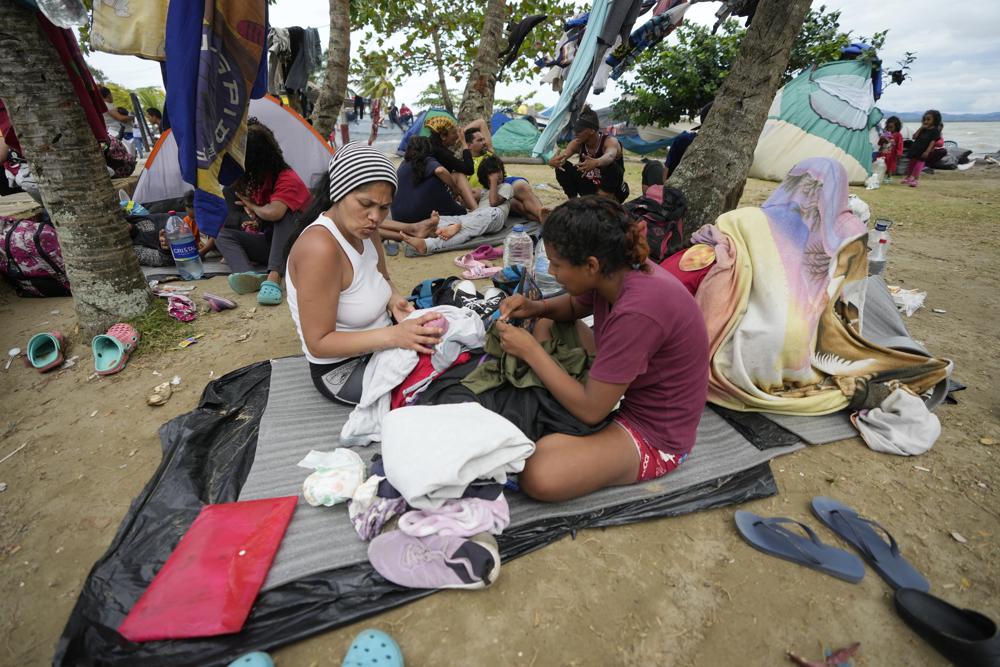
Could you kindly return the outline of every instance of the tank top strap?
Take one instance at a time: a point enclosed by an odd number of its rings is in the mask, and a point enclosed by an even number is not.
[[[325,215],[321,214],[316,221],[309,225],[309,227],[316,225],[323,227],[336,239],[348,257],[353,267],[357,268],[362,260],[362,255],[348,242],[346,238],[333,221]]]

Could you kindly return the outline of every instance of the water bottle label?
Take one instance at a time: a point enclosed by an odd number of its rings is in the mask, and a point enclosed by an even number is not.
[[[198,250],[193,238],[189,241],[172,242],[170,245],[172,255],[175,261],[182,261],[194,259],[198,257]]]

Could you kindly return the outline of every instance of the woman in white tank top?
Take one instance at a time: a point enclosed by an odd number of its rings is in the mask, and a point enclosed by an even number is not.
[[[286,283],[289,308],[312,372],[313,382],[321,393],[332,400],[354,405],[360,400],[364,367],[372,352],[382,349],[404,348],[430,354],[443,331],[425,325],[439,316],[432,314],[406,320],[413,307],[395,288],[389,277],[377,229],[386,217],[396,189],[396,171],[390,160],[379,151],[363,143],[352,143],[340,148],[331,161],[329,171],[329,199],[319,205],[327,209],[297,235],[288,257]]]

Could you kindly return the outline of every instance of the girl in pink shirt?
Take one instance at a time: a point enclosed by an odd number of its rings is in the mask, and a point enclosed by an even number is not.
[[[518,481],[523,491],[538,500],[555,502],[575,498],[605,487],[655,479],[675,469],[691,451],[706,398],[708,375],[708,339],[702,315],[690,292],[671,274],[647,259],[648,247],[634,220],[613,200],[593,195],[570,200],[552,211],[542,231],[551,275],[567,290],[562,296],[534,302],[516,294],[501,303],[501,321],[497,322],[504,350],[526,362],[556,399],[573,415],[590,426],[611,420],[601,431],[585,437],[551,433],[539,440]],[[577,327],[591,339],[583,344],[595,357],[585,384],[571,377],[548,356],[538,341],[547,339],[550,329],[546,320],[561,322],[578,320],[592,314],[595,328]],[[512,319],[539,318],[534,335],[507,322]]]

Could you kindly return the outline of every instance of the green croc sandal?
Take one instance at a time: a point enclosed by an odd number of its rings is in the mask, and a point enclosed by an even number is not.
[[[257,298],[258,303],[262,305],[275,306],[281,304],[283,296],[281,288],[275,281],[266,280],[261,283]]]
[[[228,284],[233,291],[238,294],[246,294],[258,292],[266,279],[266,274],[252,272],[232,273],[228,278]]]
[[[60,332],[54,331],[37,334],[30,339],[27,346],[27,359],[31,366],[41,373],[47,372],[60,366],[64,361],[65,338]]]
[[[366,629],[359,634],[352,643],[342,663],[342,667],[404,667],[402,652],[396,642],[388,634],[376,629]]]

